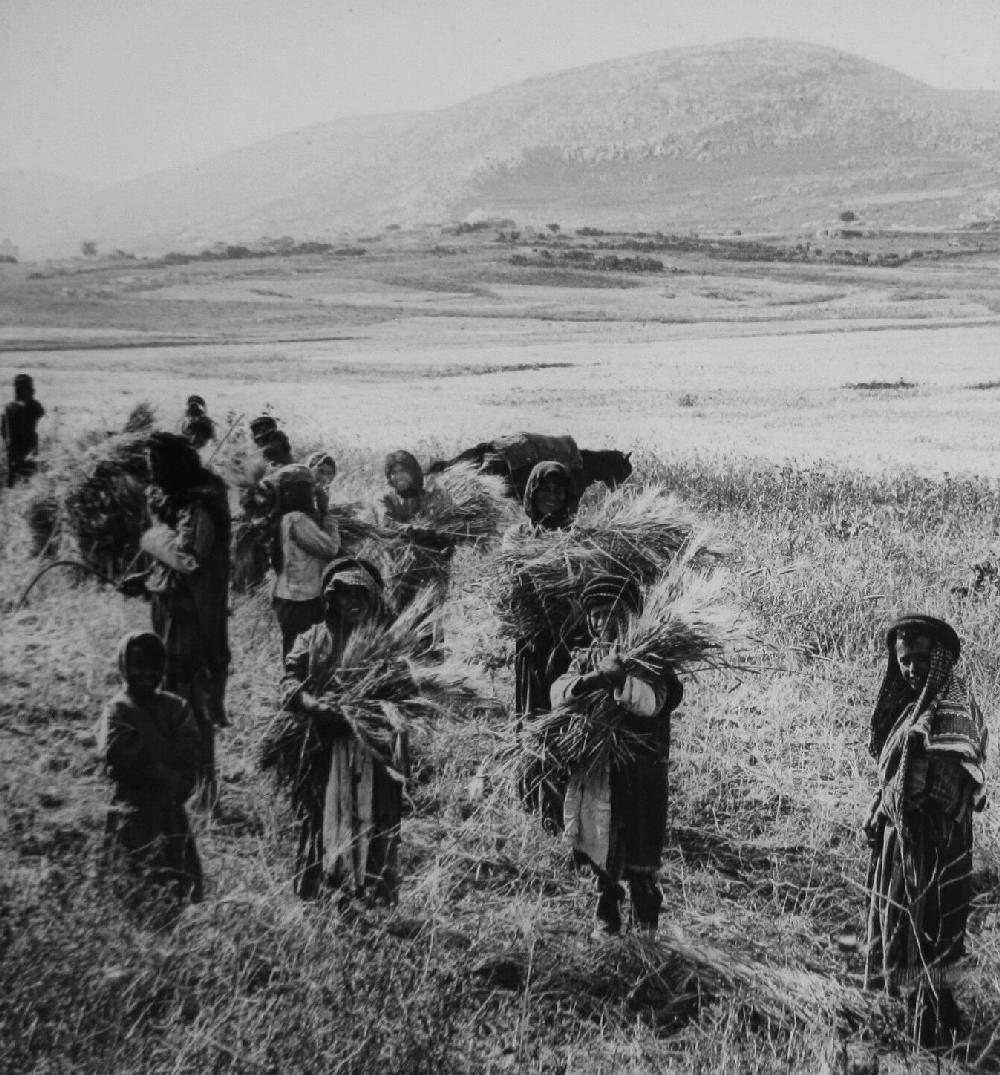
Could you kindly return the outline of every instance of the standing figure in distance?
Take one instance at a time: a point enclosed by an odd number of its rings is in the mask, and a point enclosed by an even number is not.
[[[167,899],[169,914],[185,901],[200,902],[203,896],[202,868],[184,805],[195,785],[200,747],[198,728],[188,703],[178,696],[159,689],[167,659],[162,641],[150,632],[135,631],[126,635],[119,644],[118,662],[125,688],[113,697],[100,720],[97,747],[116,789],[107,824],[107,851],[111,859],[122,859],[133,888],[126,894],[130,901]]]
[[[38,449],[37,423],[45,414],[44,406],[35,398],[33,378],[27,374],[21,373],[14,377],[14,399],[7,404],[4,410],[0,430],[6,448],[7,486],[12,488],[18,479],[28,479],[37,469],[36,457]]]
[[[148,441],[149,472],[153,483],[149,488],[150,527],[142,536],[141,547],[154,561],[145,581],[145,593],[152,597],[152,626],[166,646],[165,687],[189,701],[201,733],[202,745],[199,774],[201,804],[215,807],[218,793],[215,754],[215,728],[227,726],[224,699],[230,656],[228,641],[228,593],[230,545],[230,518],[226,486],[219,476],[203,467],[194,448],[182,436],[158,431]]]
[[[878,788],[864,826],[870,846],[867,982],[881,985],[892,995],[906,994],[915,1039],[926,1046],[952,1044],[960,1032],[961,1017],[953,992],[959,959],[964,955],[972,866],[972,814],[984,806],[986,730],[980,710],[964,678],[955,670],[962,648],[956,631],[944,621],[924,614],[906,614],[890,625],[886,637],[888,664],[871,720],[869,751],[878,763]]]
[[[589,865],[595,874],[598,893],[595,935],[617,935],[622,927],[621,904],[625,894],[623,882],[628,882],[633,925],[652,933],[657,929],[663,897],[658,881],[667,823],[670,716],[683,699],[683,684],[669,668],[663,676],[628,673],[616,645],[629,616],[640,611],[641,593],[634,579],[603,575],[589,582],[581,595],[592,643],[585,649],[575,651],[569,671],[551,686],[552,705],[568,704],[592,691],[607,691],[620,709],[622,727],[630,733],[631,756],[627,761],[613,756],[600,770],[571,772],[565,798],[565,826],[578,862]]]

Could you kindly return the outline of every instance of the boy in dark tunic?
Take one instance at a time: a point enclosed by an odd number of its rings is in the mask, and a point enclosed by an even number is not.
[[[965,680],[954,670],[962,649],[957,634],[945,621],[921,614],[907,614],[890,625],[886,637],[888,664],[872,718],[869,750],[878,763],[878,788],[864,827],[871,847],[867,980],[880,983],[891,995],[907,994],[914,1037],[924,1045],[951,1044],[960,1029],[960,1015],[952,990],[964,952],[972,866],[972,814],[984,806],[987,733],[982,714]]]
[[[589,583],[581,595],[592,640],[589,647],[575,652],[568,672],[551,686],[552,705],[568,704],[592,691],[608,691],[623,712],[622,728],[630,734],[632,756],[627,760],[615,757],[598,770],[571,772],[566,792],[564,821],[578,863],[589,865],[595,874],[598,892],[596,935],[613,935],[622,931],[621,903],[625,894],[622,882],[628,882],[633,922],[640,928],[655,932],[663,899],[658,880],[667,822],[670,715],[683,699],[683,686],[672,671],[657,679],[627,674],[616,644],[628,616],[639,611],[642,596],[634,580],[601,575]]]
[[[152,626],[166,646],[165,687],[189,702],[201,732],[202,748],[200,763],[201,799],[206,806],[216,804],[215,728],[228,725],[223,703],[230,659],[228,643],[228,597],[230,538],[230,519],[226,486],[220,477],[202,466],[196,451],[182,438],[171,433],[156,433],[150,436],[148,454],[152,485],[149,490],[151,526],[142,536],[141,547],[154,561],[145,581],[145,592],[152,597]]]
[[[100,721],[97,745],[115,789],[107,826],[108,850],[113,860],[122,860],[134,882],[131,898],[166,896],[172,903],[199,902],[204,894],[201,864],[184,806],[195,785],[199,754],[199,731],[188,703],[178,696],[159,689],[167,658],[162,641],[150,632],[127,633],[118,647],[118,665],[126,687],[112,698]]]
[[[22,373],[14,377],[14,399],[5,406],[0,428],[6,451],[7,485],[12,488],[17,480],[30,478],[37,468],[35,457],[38,449],[37,423],[45,414],[44,408],[34,395],[34,384],[30,375]]]

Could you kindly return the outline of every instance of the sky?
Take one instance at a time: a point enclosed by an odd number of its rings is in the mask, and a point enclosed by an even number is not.
[[[1000,90],[1000,0],[483,0],[0,0],[0,170],[40,170],[82,179],[117,180],[196,161],[291,130],[352,114],[437,109],[524,78],[653,50],[715,44],[746,37],[773,37],[810,42],[854,53],[941,88]]]

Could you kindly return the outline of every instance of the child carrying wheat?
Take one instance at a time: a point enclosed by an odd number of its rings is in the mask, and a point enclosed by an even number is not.
[[[564,806],[565,827],[578,862],[589,865],[595,873],[598,892],[595,936],[620,933],[625,881],[630,889],[632,919],[638,927],[655,932],[663,899],[657,879],[666,834],[670,716],[683,699],[683,687],[669,664],[643,669],[627,667],[617,644],[629,616],[639,614],[641,603],[640,589],[633,579],[605,574],[591,579],[581,594],[591,640],[590,646],[575,652],[568,672],[551,685],[551,703],[587,715],[587,719],[614,726],[619,748],[581,759],[571,768]]]
[[[303,900],[317,897],[326,883],[355,895],[370,895],[395,904],[399,886],[399,836],[403,783],[408,769],[406,727],[388,721],[379,740],[358,735],[336,698],[347,684],[364,683],[368,672],[377,677],[379,670],[361,661],[344,668],[344,656],[351,653],[351,640],[386,619],[382,580],[368,562],[349,558],[332,561],[321,578],[325,620],[299,637],[286,658],[283,683],[284,707],[307,726],[298,741],[291,793],[301,821],[295,888]]]

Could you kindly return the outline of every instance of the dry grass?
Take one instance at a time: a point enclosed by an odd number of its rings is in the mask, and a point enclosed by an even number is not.
[[[757,640],[740,669],[708,670],[689,683],[675,726],[671,776],[671,830],[662,873],[666,900],[662,935],[596,947],[588,938],[593,899],[589,880],[570,871],[566,849],[520,812],[494,760],[505,718],[481,712],[429,727],[417,761],[404,828],[404,882],[400,907],[391,913],[298,904],[290,891],[294,819],[254,761],[277,696],[279,637],[260,594],[236,599],[232,623],[234,666],[228,695],[234,726],[221,736],[224,817],[196,820],[209,886],[208,900],[160,935],[124,915],[94,867],[107,792],[91,757],[90,726],[114,685],[113,645],[124,628],[146,622],[147,609],[87,583],[52,573],[19,613],[10,606],[34,568],[22,510],[30,493],[18,489],[0,505],[2,631],[0,737],[5,762],[0,781],[0,1068],[21,1072],[77,1071],[688,1072],[836,1072],[861,1045],[879,1051],[885,1070],[916,1070],[917,1058],[897,1030],[898,1011],[858,991],[865,851],[858,829],[873,780],[864,727],[881,671],[878,632],[892,610],[915,605],[949,616],[966,642],[968,664],[995,739],[1000,683],[994,657],[1000,591],[968,583],[973,565],[993,562],[1000,495],[991,482],[865,476],[831,467],[781,469],[748,461],[645,455],[637,469],[642,480],[664,483],[731,541],[734,583]],[[971,1040],[941,1070],[1000,1069],[1000,844],[995,810],[977,820],[977,871],[969,966],[959,997],[972,1022]],[[444,636],[459,658],[496,645],[496,626],[477,599],[480,554],[464,549],[455,558]],[[341,447],[335,450],[345,484],[381,484],[379,459]],[[509,699],[511,676],[501,664],[492,689]]]

